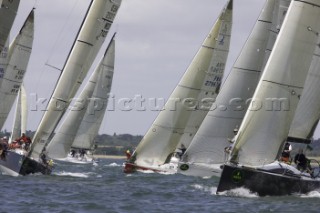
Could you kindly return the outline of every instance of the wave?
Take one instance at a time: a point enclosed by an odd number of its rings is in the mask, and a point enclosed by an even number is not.
[[[190,185],[197,190],[200,190],[205,192],[209,192],[211,195],[216,194],[217,187],[206,186],[199,184],[192,184],[194,185]]]
[[[228,190],[223,192],[219,192],[219,195],[226,196],[240,197],[251,198],[256,198],[260,196],[256,193],[251,192],[250,190],[243,187],[239,187],[241,188],[237,188],[230,190]]]
[[[301,198],[320,198],[320,191],[313,191],[309,192],[310,193],[300,195]]]
[[[121,167],[122,165],[123,164],[119,164],[114,162],[106,165],[104,166],[108,167]]]
[[[77,177],[84,178],[88,178],[91,173],[80,173],[64,172],[65,171],[62,172],[54,173],[54,175],[59,176],[64,176]]]

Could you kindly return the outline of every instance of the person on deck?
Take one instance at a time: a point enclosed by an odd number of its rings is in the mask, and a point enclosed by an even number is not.
[[[30,137],[27,137],[27,139],[24,145],[24,149],[27,151],[28,151],[30,146],[32,142]]]
[[[47,153],[46,148],[44,148],[40,155],[40,159],[41,159],[43,164],[48,165],[47,157]]]
[[[232,139],[228,138],[228,142],[231,144],[229,146],[225,147],[225,152],[228,154],[230,154],[233,148],[235,140],[236,140],[236,136],[238,132],[238,128],[237,127],[233,130],[234,136]]]
[[[292,147],[290,143],[288,142],[286,142],[282,153],[281,156],[281,161],[288,163],[290,163],[290,158],[291,158],[290,154],[292,150]]]
[[[300,148],[298,153],[295,156],[294,161],[297,166],[297,169],[301,171],[305,171],[310,172],[312,169],[310,165],[310,160],[303,154],[303,150],[304,149]]]
[[[131,154],[130,150],[128,150],[125,152],[127,160],[129,160],[131,158]]]
[[[184,144],[181,144],[181,147],[178,149],[182,151],[178,153],[178,154],[180,158],[180,160],[186,151],[186,146],[185,148]]]
[[[4,150],[7,150],[9,146],[8,141],[8,140],[7,136],[3,136],[5,137],[1,138],[1,143],[3,146]]]
[[[74,157],[75,157],[76,152],[73,148],[70,152],[71,156]]]
[[[27,136],[26,137],[25,133],[22,133],[21,137],[18,139],[17,140],[18,142],[25,143],[28,141]]]

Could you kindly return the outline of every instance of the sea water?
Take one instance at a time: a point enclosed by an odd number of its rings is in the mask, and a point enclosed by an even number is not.
[[[178,174],[170,175],[151,173],[145,173],[123,174],[123,160],[102,159],[96,164],[82,164],[60,163],[56,164],[52,175],[34,175],[14,177],[4,175],[0,175],[1,198],[0,213],[13,212],[32,213],[36,212],[61,213],[89,213],[93,212],[102,213],[152,213],[159,212],[178,213],[195,212],[199,213],[208,212],[320,212],[320,191],[314,191],[308,194],[298,194],[289,196],[271,197],[260,197],[242,188],[226,192],[220,195],[215,194],[219,178],[204,178],[190,177]]]

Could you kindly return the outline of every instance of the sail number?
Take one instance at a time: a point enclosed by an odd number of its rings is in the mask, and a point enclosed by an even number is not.
[[[212,79],[214,80],[208,80],[205,82],[205,86],[214,87],[219,87],[221,85],[221,81],[222,77],[220,76],[216,76]]]

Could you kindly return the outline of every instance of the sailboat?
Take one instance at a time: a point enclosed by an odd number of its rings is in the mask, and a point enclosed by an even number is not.
[[[34,35],[34,11],[32,10],[27,19],[19,34],[10,46],[7,60],[8,64],[4,65],[5,71],[1,79],[0,90],[0,128],[2,128],[5,122],[17,96],[25,75],[31,53]]]
[[[197,53],[177,86],[173,91],[163,109],[159,114],[148,131],[139,144],[131,157],[125,165],[124,172],[129,173],[139,170],[152,170],[158,172],[163,172],[176,173],[176,165],[169,163],[175,150],[183,138],[186,147],[191,141],[211,106],[213,101],[219,92],[229,49],[232,21],[232,9],[233,1],[230,0],[225,7]]]
[[[70,53],[62,71],[52,96],[49,102],[47,109],[34,136],[28,155],[17,154],[7,161],[4,167],[12,172],[12,175],[27,175],[33,173],[51,174],[53,164],[47,159],[45,147],[52,137],[55,129],[70,103],[69,101],[73,98],[85,77],[107,35],[119,8],[122,0],[112,0],[108,1],[100,0],[92,0],[90,4],[86,15]]]
[[[318,1],[312,0],[305,1],[292,1],[289,7],[288,11],[272,52],[266,66],[253,97],[250,107],[245,116],[235,140],[235,144],[228,162],[224,165],[217,191],[219,193],[239,187],[244,187],[262,196],[267,195],[286,195],[294,193],[307,193],[320,187],[320,178],[317,173],[309,173],[305,171],[301,171],[293,166],[278,160],[284,143],[287,139],[293,121],[297,111],[298,104],[304,107],[309,105],[299,99],[303,96],[304,88],[308,87],[305,83],[314,54],[319,51],[320,13],[320,6]]]
[[[0,55],[1,53],[5,47],[5,45],[9,37],[10,31],[13,25],[17,12],[18,8],[19,8],[20,0],[2,0],[0,3]]]
[[[2,101],[0,103],[0,123],[2,127],[12,107],[20,89],[22,84],[24,75],[25,75],[32,49],[34,30],[34,10],[32,10],[28,16],[24,24],[19,33],[15,39],[9,47],[7,63],[4,67],[6,68],[1,82],[0,89],[0,96]],[[16,176],[20,173],[24,174],[28,172],[29,170],[27,165],[32,165],[33,163],[29,161],[26,161],[26,164],[22,163],[26,156],[26,150],[18,149],[11,149],[6,151],[5,158],[0,160],[0,171],[9,175]],[[37,166],[36,169],[42,169],[42,166]]]
[[[231,146],[233,137],[240,125],[247,109],[248,105],[246,101],[251,99],[257,85],[263,69],[270,54],[286,13],[290,0],[267,0],[260,14],[252,31],[233,66],[221,90],[216,99],[215,104],[216,109],[210,110],[185,153],[179,163],[178,172],[185,175],[205,177],[216,176],[220,176],[222,171],[221,166],[227,159],[228,155],[224,148]],[[220,110],[221,106],[225,106],[225,110]]]
[[[82,156],[68,156],[72,146],[73,150],[77,149],[79,154],[83,150],[92,150],[94,140],[98,133],[103,118],[106,111],[108,98],[110,92],[114,70],[115,52],[115,44],[114,35],[111,40],[100,63],[92,74],[88,82],[82,91],[75,106],[67,114],[66,118],[57,131],[47,147],[49,157],[51,158],[69,161],[76,163],[92,163],[92,158],[85,154]]]

